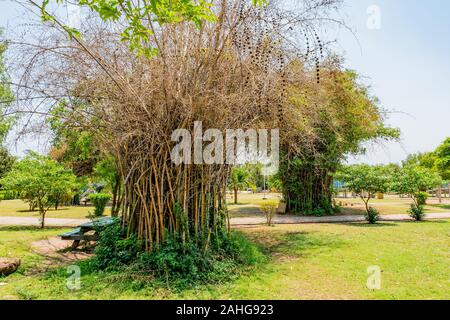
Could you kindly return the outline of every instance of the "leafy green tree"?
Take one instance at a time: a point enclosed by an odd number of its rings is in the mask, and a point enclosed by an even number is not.
[[[4,177],[9,171],[11,171],[13,165],[16,160],[9,152],[7,148],[0,146],[0,178]]]
[[[231,172],[230,187],[234,192],[234,204],[238,204],[238,191],[247,188],[250,184],[250,177],[249,172],[244,168],[246,167],[234,167]]]
[[[118,172],[114,157],[109,156],[104,159],[99,161],[94,168],[94,176],[102,181],[107,188],[111,191],[113,196],[112,201],[112,205],[111,212],[112,216],[118,216],[119,204],[121,201],[121,191],[122,187],[121,182],[121,176]]]
[[[96,164],[101,158],[99,149],[96,142],[95,133],[88,131],[85,127],[81,125],[82,120],[77,118],[77,114],[81,114],[69,109],[68,105],[63,101],[52,108],[50,112],[50,116],[46,120],[53,134],[52,148],[50,152],[51,158],[60,162],[71,168],[75,174],[79,177],[91,175]],[[72,107],[81,110],[87,108],[84,104],[74,102]]]
[[[364,153],[363,142],[395,139],[399,137],[399,130],[385,126],[382,110],[379,106],[376,98],[371,96],[367,88],[358,82],[358,76],[354,71],[344,70],[339,65],[324,71],[320,86],[308,88],[308,92],[315,98],[310,98],[303,96],[304,88],[292,89],[291,102],[300,110],[307,108],[309,113],[314,113],[311,128],[305,131],[305,135],[313,131],[313,143],[305,144],[303,149],[293,150],[283,145],[281,152],[289,156],[282,157],[280,161],[280,175],[283,186],[283,191],[288,211],[296,213],[311,213],[333,214],[332,189],[333,175],[348,155]],[[320,104],[316,104],[316,99],[321,100]],[[329,72],[328,77],[325,72]]]
[[[442,179],[446,180],[450,180],[450,138],[448,138],[436,149],[435,153],[436,159],[436,167]]]
[[[11,171],[3,177],[0,182],[6,190],[13,190],[19,192],[23,200],[34,203],[39,210],[41,221],[41,228],[44,228],[45,215],[48,210],[56,201],[60,201],[63,197],[71,194],[76,188],[76,177],[71,171],[66,169],[60,164],[50,158],[32,153],[28,155],[22,160],[15,163]]]
[[[407,160],[402,161],[402,165],[405,166],[413,165],[414,166],[419,166],[424,167],[430,169],[434,169],[436,165],[436,159],[437,161],[436,154],[433,152],[427,152],[423,153],[410,154],[406,159]]]
[[[408,195],[413,200],[416,207],[420,206],[420,202],[421,192],[425,192],[430,189],[434,188],[442,184],[442,179],[437,172],[431,169],[426,168],[418,166],[405,166],[398,170],[394,172],[394,174],[391,185],[392,190],[400,194]]]
[[[383,166],[372,166],[365,164],[358,164],[344,167],[336,176],[336,178],[345,182],[348,189],[354,192],[364,201],[367,214],[370,212],[369,201],[375,196],[377,192],[385,193],[389,190],[392,178],[392,173],[389,167]]]

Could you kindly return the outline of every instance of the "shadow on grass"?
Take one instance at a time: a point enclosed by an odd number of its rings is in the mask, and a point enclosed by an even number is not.
[[[432,207],[437,208],[448,210],[450,210],[450,204],[429,204],[428,206]]]
[[[0,232],[3,231],[15,231],[19,232],[24,231],[41,231],[46,232],[46,231],[67,229],[70,227],[60,227],[58,226],[46,227],[43,229],[42,229],[38,226],[0,226]]]
[[[250,241],[256,244],[261,252],[271,261],[288,260],[306,257],[314,253],[316,249],[325,250],[333,250],[344,245],[344,241],[336,236],[320,234],[316,232],[294,231],[280,232],[276,230],[271,231],[264,230],[250,231],[247,235]]]
[[[375,228],[392,227],[396,227],[398,226],[397,223],[391,222],[377,222],[376,224],[372,224],[365,222],[345,222],[341,223],[337,223],[340,225],[344,225],[347,226],[363,228]]]

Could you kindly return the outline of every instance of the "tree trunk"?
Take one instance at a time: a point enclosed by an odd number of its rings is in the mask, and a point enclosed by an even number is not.
[[[328,170],[311,166],[304,166],[292,168],[282,174],[284,199],[286,199],[286,212],[308,214],[313,214],[320,211],[321,214],[333,214],[332,197],[332,178],[329,174]]]
[[[41,221],[40,228],[43,229],[44,229],[45,225],[45,212],[43,211],[40,212]]]
[[[439,203],[442,203],[442,187],[440,186],[439,185],[438,192]]]
[[[118,200],[119,196],[118,195],[120,191],[120,177],[117,173],[116,178],[113,188],[113,195],[111,212],[111,216],[113,217],[117,217],[118,215]]]
[[[59,202],[60,201],[56,201],[55,204],[55,210],[58,210]]]
[[[234,204],[238,204],[238,198],[237,200],[238,194],[238,188],[234,188]]]

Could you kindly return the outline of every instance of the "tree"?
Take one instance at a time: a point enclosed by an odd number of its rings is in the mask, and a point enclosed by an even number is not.
[[[37,46],[23,46],[24,65],[30,64],[31,71],[23,69],[28,76],[20,91],[25,95],[29,88],[41,88],[42,96],[48,97],[42,109],[64,96],[71,103],[73,116],[82,115],[82,126],[97,131],[102,153],[113,155],[123,176],[123,197],[121,217],[129,235],[135,233],[149,252],[156,250],[168,240],[189,241],[205,248],[211,247],[218,230],[226,228],[225,201],[224,192],[230,176],[230,165],[202,164],[178,164],[170,160],[174,144],[172,139],[174,131],[193,132],[194,121],[202,121],[205,129],[226,130],[230,128],[274,128],[284,120],[278,111],[287,103],[289,92],[288,83],[296,83],[300,89],[305,72],[289,72],[292,65],[302,63],[297,44],[304,43],[302,39],[291,39],[285,34],[309,30],[322,21],[321,17],[333,10],[338,1],[304,1],[309,10],[286,11],[275,1],[264,10],[254,9],[249,2],[243,1],[240,7],[236,1],[213,0],[212,12],[217,13],[217,23],[204,22],[199,29],[186,21],[152,29],[152,23],[159,24],[154,12],[137,23],[145,23],[144,35],[150,39],[147,48],[157,47],[159,52],[150,59],[138,58],[128,50],[129,41],[121,41],[123,28],[127,28],[128,16],[120,14],[120,20],[108,20],[108,29],[94,17],[88,17],[80,24],[86,31],[81,39],[74,37],[68,46],[60,25],[47,23],[42,28],[44,33],[53,35],[24,41],[39,42]],[[38,69],[30,58],[36,49],[42,63]],[[140,12],[149,2],[134,2],[133,8]],[[101,6],[115,5],[114,1],[91,1]],[[80,110],[73,104],[81,100],[88,108]],[[176,4],[182,1],[164,1],[164,3]],[[319,47],[310,50],[318,55]],[[312,39],[310,31],[303,36]],[[156,6],[161,1],[152,1]]]
[[[420,206],[419,199],[421,192],[425,192],[430,189],[442,184],[442,179],[434,170],[418,166],[408,165],[410,166],[405,166],[398,170],[394,172],[394,173],[391,185],[392,190],[400,194],[408,195],[413,200],[416,207]]]
[[[234,192],[234,204],[238,204],[238,199],[237,197],[238,191],[248,187],[250,183],[249,179],[250,177],[249,172],[243,167],[234,167],[232,170],[231,174],[230,187]]]
[[[450,180],[450,138],[448,138],[436,149],[435,153],[436,159],[436,166],[439,173],[443,180]]]
[[[358,82],[358,76],[355,72],[343,69],[339,62],[331,61],[329,65],[322,68],[321,84],[306,88],[292,88],[290,102],[298,113],[304,115],[300,119],[296,115],[292,115],[291,119],[299,119],[296,123],[291,124],[292,127],[300,127],[298,137],[284,141],[282,148],[284,155],[280,162],[280,175],[283,186],[283,191],[288,211],[296,213],[314,212],[332,214],[332,177],[341,163],[350,154],[364,153],[363,143],[371,141],[379,141],[399,138],[399,131],[385,125],[382,111],[376,98],[369,94],[368,88]],[[301,143],[308,135],[313,142]],[[291,146],[288,141],[294,141],[297,145]],[[291,121],[289,117],[285,117],[284,121]],[[309,95],[304,95],[305,91],[309,91]],[[304,129],[305,123],[310,125]]]
[[[4,177],[12,168],[13,165],[16,159],[9,152],[6,147],[0,146],[0,178]]]
[[[94,175],[96,178],[101,180],[112,193],[113,197],[112,199],[111,216],[117,216],[119,209],[119,205],[121,201],[121,191],[122,187],[121,182],[121,177],[118,171],[116,166],[115,159],[111,156],[110,156],[98,162],[94,168]]]
[[[91,175],[97,162],[101,160],[99,147],[95,138],[95,133],[82,125],[83,121],[81,114],[81,110],[85,110],[88,106],[78,101],[73,101],[74,106],[71,110],[67,101],[62,101],[50,109],[50,115],[46,120],[53,134],[52,145],[50,152],[51,158],[71,168],[78,177],[87,176]],[[73,112],[73,108],[77,108],[77,112]]]
[[[391,179],[391,173],[388,167],[384,166],[372,166],[365,164],[359,164],[344,167],[336,176],[336,178],[345,182],[347,187],[358,195],[364,202],[367,213],[369,213],[369,200],[374,197],[377,192],[385,193],[389,190]]]
[[[34,202],[39,210],[41,222],[41,228],[44,228],[45,215],[49,208],[64,197],[71,194],[76,188],[76,177],[71,171],[66,169],[55,161],[47,157],[34,154],[29,154],[22,160],[15,163],[12,169],[0,182],[5,189],[19,192],[22,199],[30,202]]]
[[[430,169],[434,169],[436,165],[436,154],[433,152],[426,152],[424,153],[417,153],[408,155],[407,157],[402,163],[403,166],[410,166],[408,165],[419,166],[424,167]]]

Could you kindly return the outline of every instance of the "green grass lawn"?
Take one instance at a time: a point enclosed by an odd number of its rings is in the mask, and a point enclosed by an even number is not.
[[[266,194],[249,194],[243,193],[238,195],[238,204],[234,205],[234,197],[228,193],[227,199],[228,207],[232,217],[261,216],[262,214],[259,209],[259,205],[266,200],[263,199],[265,195],[269,200],[278,202],[281,198],[281,194],[274,193]],[[407,214],[412,200],[408,198],[391,197],[387,197],[381,200],[377,199],[371,199],[369,205],[377,209],[382,214]],[[341,212],[337,215],[365,215],[365,206],[363,202],[360,198],[337,198],[335,202],[341,206]],[[432,198],[424,209],[426,213],[431,213],[450,212],[450,200],[444,198],[442,204],[438,204],[437,199]]]
[[[34,241],[39,241],[66,231],[69,229],[53,228],[46,228],[42,230],[35,227],[30,227],[18,226],[16,227],[0,227],[0,257],[15,257],[21,259],[21,265],[16,273],[7,278],[0,278],[0,282],[1,282],[24,278],[24,273],[33,269],[41,263],[45,258],[33,252],[31,245]]]
[[[28,204],[20,200],[2,200],[0,203],[0,216],[27,217],[39,217],[39,212],[37,211],[30,212]],[[79,206],[60,207],[57,211],[53,208],[49,209],[46,215],[47,218],[87,218],[90,212],[94,212],[94,207],[89,205],[86,206],[83,205]],[[109,214],[109,208],[106,207],[105,214]]]
[[[443,221],[384,223],[374,225],[362,224],[316,224],[247,228],[239,230],[255,243],[267,257],[267,261],[245,272],[232,281],[224,284],[201,286],[188,290],[175,292],[165,287],[155,286],[151,281],[144,286],[130,278],[124,280],[123,274],[106,273],[82,274],[80,291],[69,291],[66,287],[66,269],[54,272],[24,276],[24,272],[43,258],[29,251],[31,241],[61,232],[55,229],[41,230],[18,228],[0,228],[0,255],[12,255],[22,258],[24,262],[21,272],[0,280],[0,299],[14,298],[31,299],[161,299],[166,298],[187,299],[348,299],[450,299],[450,220]],[[381,290],[372,291],[366,288],[367,268],[374,264],[382,269]]]
[[[259,205],[264,202],[264,196],[271,201],[279,201],[282,194],[270,193],[265,195],[261,193],[257,194],[250,194],[240,193],[238,196],[238,205],[234,205],[234,197],[230,194],[227,195],[227,203],[232,217],[238,217],[261,216],[262,214],[259,209]],[[412,200],[405,198],[388,198],[383,200],[372,199],[369,204],[379,210],[381,214],[406,214]],[[29,217],[39,217],[38,211],[30,212],[28,204],[20,200],[4,200],[0,202],[0,216]],[[57,211],[52,208],[46,214],[46,218],[78,218],[83,219],[88,218],[89,212],[93,212],[94,208],[91,206],[80,206],[60,207]],[[342,208],[341,215],[363,215],[365,212],[363,201],[357,198],[348,198],[344,199],[340,198],[336,199],[337,203],[341,203]],[[450,212],[450,201],[446,198],[443,204],[437,204],[435,199],[432,199],[430,204],[425,207],[425,212],[428,213]],[[110,208],[108,206],[105,211],[105,215],[109,215]]]

